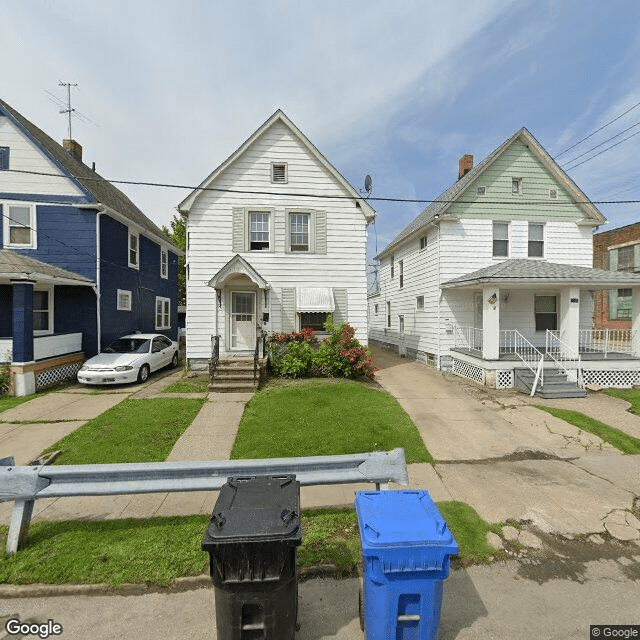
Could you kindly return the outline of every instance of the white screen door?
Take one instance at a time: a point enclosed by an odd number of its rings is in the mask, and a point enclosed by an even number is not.
[[[231,335],[231,348],[239,350],[252,350],[255,346],[256,329],[255,314],[255,292],[234,292],[232,294]]]

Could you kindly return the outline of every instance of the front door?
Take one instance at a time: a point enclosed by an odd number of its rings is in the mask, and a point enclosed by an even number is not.
[[[253,350],[255,346],[256,330],[255,307],[255,292],[233,291],[232,296],[231,331],[231,349],[236,350]]]

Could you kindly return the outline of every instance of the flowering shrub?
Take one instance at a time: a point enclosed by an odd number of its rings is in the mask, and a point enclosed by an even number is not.
[[[297,377],[316,375],[353,378],[363,376],[374,379],[375,371],[370,352],[355,339],[355,329],[346,323],[336,327],[330,317],[324,325],[325,330],[329,332],[329,336],[319,343],[313,329],[305,328],[301,332],[273,334],[269,341],[268,352],[272,369],[278,375]]]

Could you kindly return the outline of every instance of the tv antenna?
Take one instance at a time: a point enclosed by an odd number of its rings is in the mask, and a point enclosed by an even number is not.
[[[66,101],[64,101],[49,91],[45,89],[45,92],[50,100],[60,108],[59,114],[68,114],[68,133],[69,139],[72,139],[72,134],[71,119],[72,115],[82,121],[92,124],[97,127],[100,126],[79,111],[71,106],[71,87],[78,87],[78,83],[65,83],[60,81],[59,86],[67,87],[67,92]]]
[[[71,87],[78,87],[78,83],[66,83],[59,81],[59,86],[67,87],[67,101],[66,108],[60,110],[60,114],[68,113],[68,137],[71,141],[72,137],[72,121],[71,116],[75,111],[75,109],[71,107]]]

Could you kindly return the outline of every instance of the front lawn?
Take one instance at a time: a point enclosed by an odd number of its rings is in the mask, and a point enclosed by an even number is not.
[[[611,388],[603,390],[604,393],[610,396],[622,399],[630,403],[629,411],[636,415],[640,415],[640,390],[632,389],[615,389]]]
[[[209,379],[207,375],[199,375],[201,376],[187,377],[182,378],[163,390],[163,393],[199,393],[208,391]]]
[[[329,382],[322,380],[306,380],[283,387],[267,389],[257,392],[246,407],[231,454],[231,459],[293,457],[348,454],[375,451],[387,451],[399,447],[404,447],[407,463],[433,461],[412,421],[392,395],[358,382],[348,381]]]
[[[164,461],[177,440],[192,422],[202,406],[204,400],[177,398],[151,398],[142,400],[127,399],[103,413],[45,450],[45,452],[62,450],[62,454],[56,460],[55,464],[87,464],[149,462]]]
[[[20,397],[3,395],[4,396],[0,396],[0,414],[9,409],[19,405],[33,399],[37,396],[32,395],[30,396],[24,396]],[[0,422],[2,420],[0,415]]]

